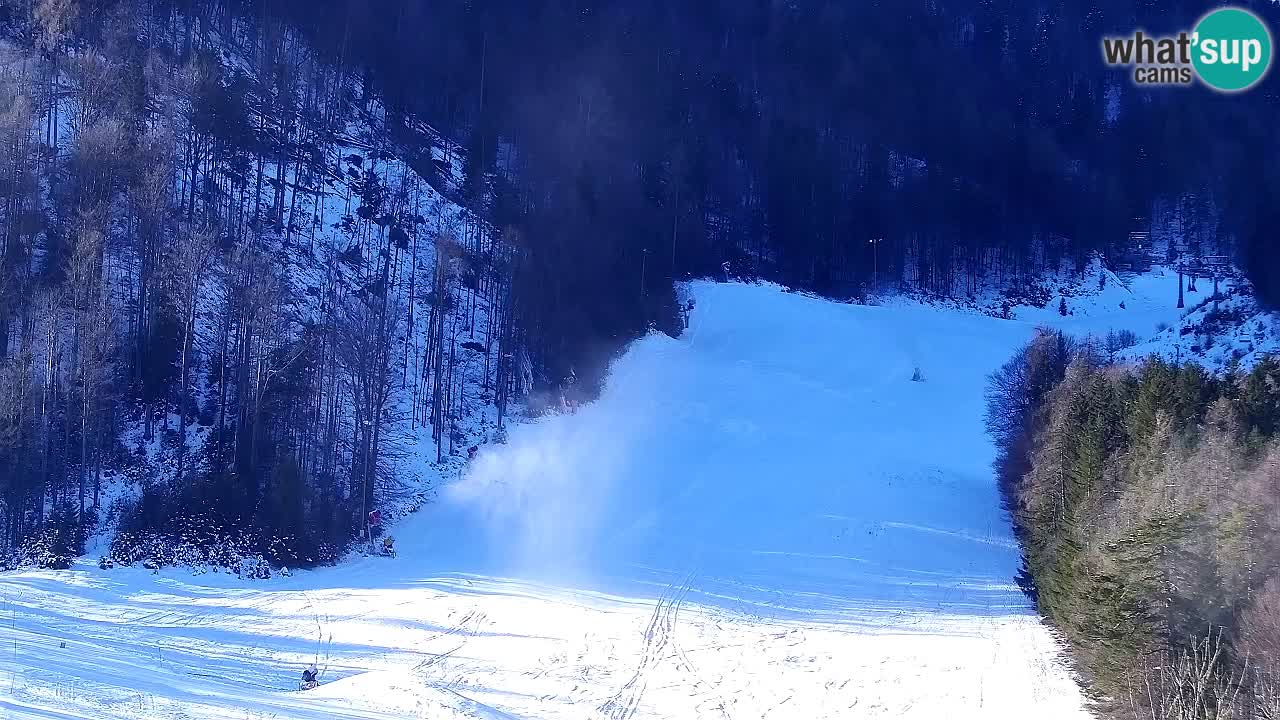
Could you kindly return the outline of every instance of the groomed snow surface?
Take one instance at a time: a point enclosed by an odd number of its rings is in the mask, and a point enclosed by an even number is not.
[[[157,574],[136,568],[0,574],[0,718],[593,718],[611,720],[662,718],[1087,718],[1081,693],[1060,657],[1060,648],[1012,582],[1019,559],[990,471],[993,450],[982,424],[984,379],[1052,315],[1012,321],[906,302],[885,308],[837,304],[765,286],[696,283],[691,327],[680,340],[655,334],[636,342],[615,365],[604,397],[576,413],[514,427],[508,445],[489,448],[432,505],[394,528],[399,558],[361,558],[330,568],[259,582],[169,568]],[[1148,282],[1151,291],[1109,314],[1110,300],[1064,320],[1076,331],[1176,321],[1173,286]],[[302,668],[314,661],[322,671],[322,686],[306,693],[295,690]]]

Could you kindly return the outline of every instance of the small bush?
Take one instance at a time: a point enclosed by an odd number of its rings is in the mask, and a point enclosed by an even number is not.
[[[93,524],[89,523],[82,524],[78,522],[78,511],[68,502],[55,507],[46,522],[40,530],[24,539],[6,561],[5,565],[11,568],[30,567],[46,569],[68,569],[82,552],[85,538]]]
[[[1006,288],[1002,294],[1007,304],[1020,305],[1043,308],[1048,306],[1054,293],[1042,284],[1037,282],[1020,282]]]
[[[1135,346],[1138,342],[1138,337],[1134,332],[1127,330],[1120,330],[1118,331],[1109,331],[1105,339],[1105,349],[1109,356],[1114,357],[1115,353],[1127,348]]]
[[[162,486],[146,489],[136,504],[123,513],[120,528],[105,559],[114,564],[149,567],[182,566],[198,572],[225,570],[243,577],[256,578],[269,577],[271,564],[304,567],[335,562],[346,548],[324,539],[324,528],[315,523],[303,523],[303,534],[277,533],[216,512],[188,510],[200,502],[184,496],[174,500]]]

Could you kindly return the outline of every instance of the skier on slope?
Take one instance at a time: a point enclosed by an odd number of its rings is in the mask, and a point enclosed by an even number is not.
[[[395,557],[394,542],[393,536],[388,535],[384,537],[382,544],[382,555],[390,557]]]

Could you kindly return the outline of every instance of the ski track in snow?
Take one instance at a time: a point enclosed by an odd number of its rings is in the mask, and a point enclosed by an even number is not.
[[[591,720],[841,718],[1087,718],[1081,693],[1060,658],[1059,646],[1012,582],[1019,560],[989,469],[994,451],[982,428],[984,378],[1034,332],[1033,320],[1004,321],[970,313],[901,303],[881,308],[835,304],[765,286],[694,284],[693,324],[680,340],[654,334],[639,341],[616,363],[603,398],[577,412],[513,428],[508,445],[486,449],[465,477],[442,491],[441,500],[398,525],[398,559],[369,558],[265,581],[134,568],[0,574],[0,718],[530,718]],[[1130,313],[1080,312],[1062,325],[1103,332],[1112,324],[1153,333],[1156,321],[1175,319],[1171,290],[1159,284],[1148,297],[1127,293]],[[315,661],[323,684],[310,692],[294,691],[301,670]],[[909,381],[918,366],[926,382]]]

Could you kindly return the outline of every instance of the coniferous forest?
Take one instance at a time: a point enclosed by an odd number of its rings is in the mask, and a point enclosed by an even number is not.
[[[889,288],[960,297],[989,282],[1034,278],[1043,270],[1123,253],[1136,218],[1174,217],[1187,253],[1236,257],[1265,301],[1280,302],[1274,241],[1277,80],[1230,99],[1197,88],[1141,89],[1100,61],[1100,36],[1140,27],[1170,32],[1190,26],[1204,8],[1191,2],[955,0],[851,3],[546,1],[4,0],[0,7],[0,500],[5,548],[31,548],[58,563],[77,552],[104,512],[103,475],[134,474],[147,488],[140,501],[118,509],[120,560],[156,555],[155,546],[220,547],[292,565],[330,561],[363,530],[365,513],[394,491],[404,459],[426,435],[438,463],[466,451],[465,418],[490,414],[499,428],[511,400],[596,392],[608,361],[629,340],[651,329],[678,334],[683,317],[675,282],[690,277],[760,277],[846,299]],[[1262,2],[1249,4],[1272,21],[1280,12]]]
[[[1270,358],[1246,372],[1233,369],[1220,378],[1191,363],[1179,366],[1153,358],[1135,369],[1111,365],[1099,344],[1045,331],[993,375],[988,391],[988,425],[1000,451],[996,467],[1002,493],[1025,554],[1023,585],[1042,613],[1066,638],[1078,665],[1102,700],[1100,707],[1115,717],[1200,718],[1272,718],[1280,711],[1280,491],[1277,481],[1280,458],[1280,362]]]

